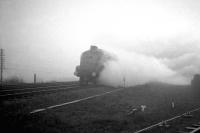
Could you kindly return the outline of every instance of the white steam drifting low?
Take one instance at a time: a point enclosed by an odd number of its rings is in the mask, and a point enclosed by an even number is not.
[[[188,83],[188,79],[175,71],[171,69],[166,65],[162,59],[159,59],[153,56],[147,56],[147,55],[134,52],[130,52],[119,50],[115,50],[114,53],[112,49],[112,56],[116,56],[114,60],[110,60],[105,63],[105,67],[100,76],[99,81],[104,84],[114,86],[123,86],[124,82],[124,78],[126,86],[131,86],[139,84],[141,84],[153,81],[164,82],[174,84],[186,84]]]

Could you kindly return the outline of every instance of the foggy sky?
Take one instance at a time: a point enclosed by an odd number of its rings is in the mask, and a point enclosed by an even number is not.
[[[70,80],[77,79],[73,74],[75,66],[79,64],[80,56],[81,52],[89,49],[90,45],[96,45],[101,48],[105,49],[109,47],[109,49],[115,48],[125,51],[118,53],[130,56],[134,54],[155,58],[169,70],[190,80],[193,74],[200,72],[200,41],[199,37],[200,33],[200,1],[196,0],[112,0],[52,0],[0,0],[0,48],[5,49],[5,77],[18,76],[29,82],[33,81],[33,74],[36,73],[39,81],[58,80]]]

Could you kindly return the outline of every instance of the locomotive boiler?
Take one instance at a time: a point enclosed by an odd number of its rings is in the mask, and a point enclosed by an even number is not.
[[[105,53],[102,49],[100,49],[96,46],[91,46],[90,49],[82,53],[80,60],[80,65],[76,66],[76,68],[74,74],[75,75],[78,77],[79,77],[79,81],[81,85],[85,84],[92,83],[96,84],[100,75],[101,72],[104,68],[104,64],[110,57],[106,54]]]

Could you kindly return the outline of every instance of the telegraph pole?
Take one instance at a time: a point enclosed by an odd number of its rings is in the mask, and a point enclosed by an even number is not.
[[[36,74],[34,74],[34,84],[36,84]]]
[[[1,74],[0,72],[1,76],[0,74],[1,86],[3,83],[3,75],[4,61],[4,52],[2,48],[0,51],[1,53],[0,54],[0,58],[1,62],[0,60],[1,64],[1,71],[0,69]]]
[[[123,80],[124,89],[126,86],[126,79],[124,75]]]

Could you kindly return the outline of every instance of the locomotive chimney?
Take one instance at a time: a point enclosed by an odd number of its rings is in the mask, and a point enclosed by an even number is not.
[[[91,45],[90,47],[90,51],[95,51],[99,48],[97,46]]]

